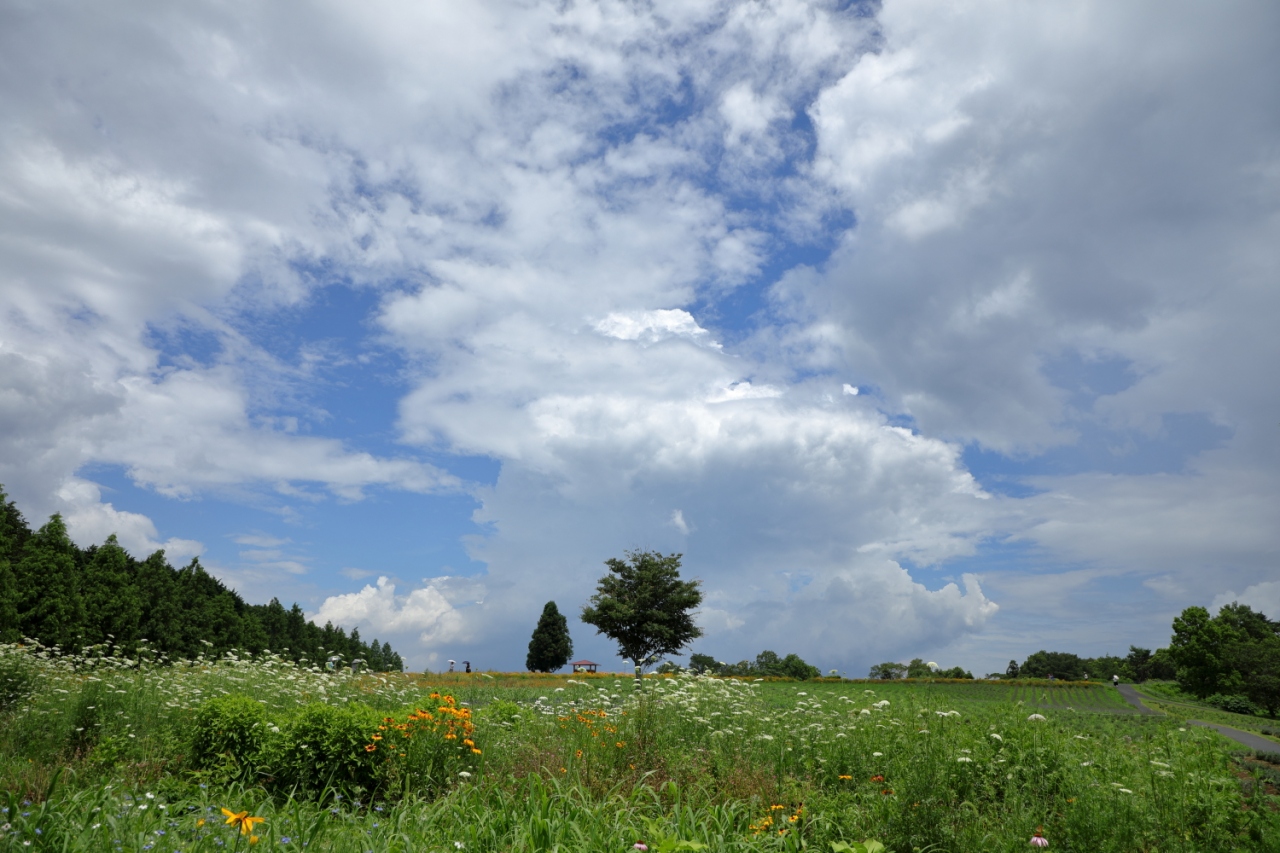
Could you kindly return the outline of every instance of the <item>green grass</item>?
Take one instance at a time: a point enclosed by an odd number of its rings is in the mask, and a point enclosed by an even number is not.
[[[1114,692],[1107,687],[994,683],[746,682],[684,678],[647,680],[639,692],[627,677],[423,676],[356,676],[302,670],[279,661],[204,661],[169,668],[107,659],[95,663],[37,659],[39,689],[0,721],[0,789],[7,797],[0,851],[222,851],[250,849],[249,838],[225,823],[222,808],[261,817],[254,849],[326,851],[609,851],[627,853],[641,840],[654,851],[832,851],[832,843],[877,838],[894,851],[1023,851],[1038,827],[1056,850],[1280,851],[1280,820],[1263,772],[1234,762],[1215,734],[1170,719],[1114,713]],[[393,717],[430,704],[435,688],[471,705],[483,758],[437,778],[439,794],[427,796],[412,786],[374,792],[337,787],[306,795],[195,770],[189,758],[194,712],[211,698],[242,694],[263,707],[266,720],[288,720],[302,708],[359,701]],[[271,779],[269,749],[250,778]]]

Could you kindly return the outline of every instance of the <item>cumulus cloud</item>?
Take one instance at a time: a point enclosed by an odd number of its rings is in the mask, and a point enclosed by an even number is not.
[[[469,639],[466,622],[461,614],[454,608],[441,588],[449,579],[444,579],[410,591],[405,595],[396,595],[396,585],[382,575],[375,584],[365,585],[359,592],[327,597],[310,620],[319,626],[329,622],[352,629],[363,628],[366,639],[378,638],[384,641],[413,638],[419,644],[430,647]]]
[[[868,17],[822,1],[398,4],[323,9],[305,18],[249,2],[110,12],[42,2],[0,32],[6,117],[0,140],[0,481],[36,515],[64,509],[78,538],[114,529],[138,548],[199,549],[104,499],[85,466],[117,465],[139,486],[171,499],[272,494],[299,503],[361,500],[372,490],[473,496],[479,532],[467,546],[488,568],[483,580],[438,579],[401,596],[389,579],[325,601],[315,618],[393,626],[425,662],[449,643],[513,665],[543,600],[583,601],[606,558],[637,546],[680,550],[709,593],[703,623],[725,656],[754,654],[760,641],[851,663],[990,636],[1008,646],[1007,628],[1055,590],[1069,597],[1127,571],[1162,608],[1265,584],[1277,540],[1265,511],[1280,488],[1266,365],[1279,361],[1277,113],[1264,69],[1275,67],[1276,10],[1257,6],[935,4],[887,0]],[[393,355],[396,423],[379,425],[376,452],[338,426],[352,420],[316,401],[323,369],[360,359],[295,318],[332,286],[372,293],[361,341]],[[311,572],[322,560],[280,535],[240,534],[242,577]],[[992,545],[1032,549],[1045,566],[954,575],[948,563],[979,558]],[[1159,443],[1179,416],[1227,437],[1152,453],[1141,472],[1113,463]],[[455,457],[485,457],[501,468],[490,485],[470,484],[444,470]],[[1022,490],[983,488],[965,458],[1038,475],[1008,475]]]
[[[81,547],[100,544],[115,533],[120,545],[140,559],[158,550],[163,550],[170,563],[181,563],[204,552],[204,547],[200,542],[172,537],[162,542],[157,540],[157,531],[153,522],[144,515],[116,509],[113,504],[102,500],[100,489],[94,483],[79,479],[72,479],[59,490],[58,497],[65,508],[64,514],[69,534]]]
[[[1213,612],[1225,605],[1235,603],[1247,605],[1257,612],[1261,612],[1274,620],[1280,612],[1280,581],[1267,581],[1246,587],[1238,596],[1234,591],[1228,591],[1215,597],[1209,609]]]

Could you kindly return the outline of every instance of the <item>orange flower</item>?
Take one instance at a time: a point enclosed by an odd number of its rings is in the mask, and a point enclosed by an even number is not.
[[[237,812],[233,812],[225,808],[221,808],[223,814],[227,817],[226,824],[239,826],[241,834],[246,835],[250,835],[255,824],[266,821],[261,817],[251,817],[247,811]]]

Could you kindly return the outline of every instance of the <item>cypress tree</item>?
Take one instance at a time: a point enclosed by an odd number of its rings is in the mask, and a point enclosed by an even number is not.
[[[19,537],[19,531],[27,532],[25,522],[12,502],[6,500],[7,496],[0,487],[0,642],[18,642],[22,637],[19,616],[18,587],[14,567],[20,556],[21,541]]]
[[[526,666],[529,671],[551,672],[564,666],[572,655],[572,644],[565,617],[559,612],[554,600],[546,604],[529,643]]]
[[[84,625],[84,609],[76,563],[76,548],[69,537],[61,515],[57,513],[27,541],[15,573],[18,585],[20,617],[24,633],[48,645],[58,645],[69,651],[78,648]]]
[[[254,608],[266,637],[266,647],[277,653],[282,653],[285,648],[289,648],[291,653],[297,651],[291,645],[288,628],[288,616],[278,598],[273,597],[269,604]]]
[[[136,570],[129,555],[118,543],[116,535],[112,534],[102,546],[91,547],[85,554],[83,593],[86,619],[85,642],[91,645],[111,641],[123,647],[131,647],[136,640],[142,615],[142,603],[133,581]]]

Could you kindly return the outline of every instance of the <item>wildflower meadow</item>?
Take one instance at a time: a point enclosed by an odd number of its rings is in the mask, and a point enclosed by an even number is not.
[[[1079,684],[885,684],[827,679],[797,682],[676,676],[633,679],[609,675],[404,674],[327,671],[268,654],[249,659],[233,654],[173,662],[97,648],[74,657],[35,647],[0,647],[0,850],[115,851],[459,851],[816,851],[846,853],[937,851],[1280,851],[1276,755],[1239,756],[1216,734],[1180,718],[1133,715],[1108,687]]]

